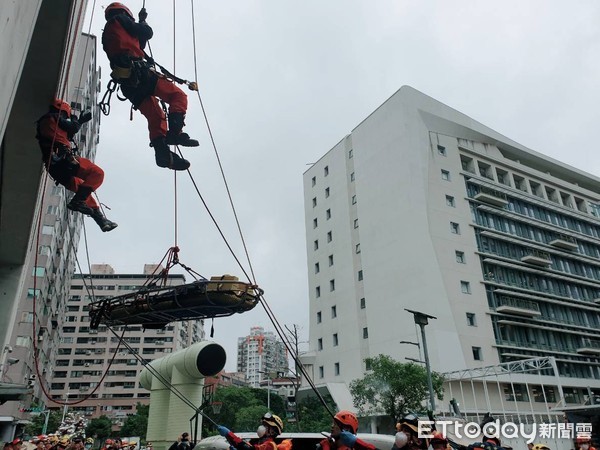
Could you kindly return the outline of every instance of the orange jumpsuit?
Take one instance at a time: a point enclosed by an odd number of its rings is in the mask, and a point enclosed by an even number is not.
[[[262,438],[255,444],[251,444],[243,440],[232,432],[229,432],[226,437],[227,441],[234,447],[239,450],[278,450],[277,445],[272,437],[266,436]]]

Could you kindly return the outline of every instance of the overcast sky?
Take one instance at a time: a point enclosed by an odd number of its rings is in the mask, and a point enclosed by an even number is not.
[[[597,175],[600,163],[594,131],[599,123],[600,75],[599,3],[595,1],[519,1],[488,2],[464,1],[313,0],[291,1],[280,0],[206,1],[194,2],[199,87],[260,287],[281,323],[300,325],[304,340],[308,335],[306,260],[302,173],[404,84],[409,85],[530,148]],[[110,117],[102,117],[97,162],[106,172],[105,184],[98,190],[101,200],[112,208],[108,216],[120,225],[115,231],[102,234],[92,221],[86,221],[91,263],[110,263],[118,273],[141,273],[144,263],[156,263],[174,243],[174,172],[156,167],[152,149],[148,147],[147,123],[138,111],[129,122],[129,104],[114,100]],[[185,172],[178,175],[178,242],[181,261],[206,277],[227,273],[245,278],[210,219]],[[183,149],[203,197],[247,270],[243,250],[196,94],[185,89],[190,97],[186,131],[201,142],[199,149]],[[155,30],[151,45],[155,59],[184,78],[194,79],[191,1],[177,0],[174,17],[172,0],[147,0],[148,22]],[[228,352],[227,370],[235,370],[237,337],[245,335],[254,324],[274,330],[261,306],[246,314],[215,320],[215,338]],[[110,70],[99,42],[108,0],[97,1],[90,33],[99,36],[98,59],[105,89]],[[136,16],[143,0],[125,2]],[[83,30],[88,32],[90,10]]]

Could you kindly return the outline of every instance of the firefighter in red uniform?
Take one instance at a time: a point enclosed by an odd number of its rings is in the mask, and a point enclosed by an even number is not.
[[[198,141],[190,138],[187,133],[182,132],[187,106],[187,95],[172,82],[150,69],[151,65],[146,59],[144,51],[147,41],[153,37],[153,30],[146,22],[147,13],[144,8],[138,13],[139,22],[136,22],[130,10],[123,3],[113,2],[105,8],[105,17],[107,22],[102,35],[102,43],[113,70],[111,77],[120,84],[122,92],[147,119],[150,137],[150,146],[154,147],[156,164],[160,167],[165,167],[175,170],[185,170],[190,166],[189,162],[170,150],[168,145],[179,145],[189,147],[195,147],[199,145]],[[169,104],[168,125],[163,111],[158,101],[157,97]]]
[[[251,444],[243,440],[224,426],[218,426],[217,428],[219,433],[227,439],[231,446],[239,450],[278,450],[277,444],[275,442],[275,438],[283,432],[283,422],[279,416],[267,412],[261,419],[261,424],[257,431],[259,438],[258,442],[254,444]]]
[[[576,439],[577,449],[580,450],[597,450],[592,445],[591,437],[589,436],[578,436]]]
[[[359,450],[375,450],[374,446],[356,437],[358,426],[358,418],[350,411],[343,410],[335,414],[331,429],[331,437],[322,440],[317,446],[317,449],[326,450],[346,450],[352,448]]]
[[[88,159],[75,155],[71,147],[71,139],[80,129],[82,124],[92,119],[90,111],[84,112],[79,120],[71,114],[71,109],[69,104],[59,99],[55,99],[50,106],[49,111],[37,121],[37,138],[41,149],[43,162],[50,175],[56,182],[76,194],[67,205],[67,209],[91,216],[104,233],[117,227],[117,224],[107,219],[101,211],[97,203],[91,195],[102,183],[104,179],[104,171]]]

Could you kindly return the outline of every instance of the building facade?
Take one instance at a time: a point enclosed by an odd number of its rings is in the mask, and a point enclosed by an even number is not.
[[[288,362],[287,351],[282,341],[272,332],[265,332],[263,327],[251,327],[249,335],[238,338],[237,367],[237,371],[245,374],[246,381],[250,387],[260,387],[263,380],[268,380],[276,377],[278,372],[288,373]]]
[[[102,324],[97,330],[90,330],[89,304],[92,298],[99,300],[125,294],[141,288],[155,273],[156,265],[146,265],[142,274],[117,274],[109,264],[91,265],[91,274],[74,276],[65,309],[60,344],[51,379],[50,391],[53,399],[75,401],[90,398],[68,409],[90,418],[106,415],[113,419],[114,427],[119,427],[127,415],[135,413],[136,403],[148,404],[150,393],[139,385],[138,378],[144,366],[125,345],[119,345],[119,337],[123,331],[123,327],[113,327],[118,337]],[[171,322],[165,329],[145,330],[140,326],[128,326],[123,339],[146,360],[150,361],[187,347],[204,339],[203,323],[199,321]],[[167,286],[177,286],[185,283],[184,275],[168,274]],[[106,378],[101,379],[106,372]]]
[[[19,410],[47,402],[41,384],[47,391],[49,387],[48,378],[53,371],[59,342],[59,331],[73,273],[76,265],[75,261],[83,219],[83,215],[70,212],[66,207],[69,195],[64,187],[55,185],[49,177],[46,183],[41,185],[37,214],[43,215],[39,227],[34,226],[31,232],[31,239],[24,265],[23,285],[18,294],[15,317],[10,338],[5,349],[1,373],[3,382],[26,384],[31,390],[30,395],[17,402],[8,402],[0,406],[0,425],[9,433],[16,425],[26,422],[29,416]],[[85,124],[75,138],[81,155],[91,160],[95,158],[98,140],[100,111],[96,105],[99,83],[99,74],[96,63],[96,36],[83,34],[76,47],[70,74],[72,79],[70,93],[67,99],[72,105],[74,113],[78,115],[85,110],[92,111],[92,120]],[[39,111],[39,116],[43,115],[48,109],[48,105]],[[35,124],[31,125],[30,133],[35,136]],[[37,371],[34,353],[37,353]],[[37,163],[38,169],[41,164],[39,159]],[[45,178],[45,172],[39,172]]]
[[[318,386],[327,387],[340,407],[353,407],[347,386],[366,372],[365,358],[385,354],[405,363],[404,358],[423,359],[423,345],[409,309],[435,316],[426,327],[428,351],[433,371],[442,372],[469,370],[531,358],[551,358],[556,370],[541,368],[517,375],[521,395],[515,394],[509,372],[496,373],[501,395],[491,396],[481,390],[479,404],[465,401],[470,412],[531,409],[545,411],[572,398],[583,403],[600,392],[600,178],[528,149],[410,87],[401,88],[303,174],[310,302],[310,352],[302,357]],[[436,409],[447,411],[448,397]],[[553,420],[563,415],[554,409]]]

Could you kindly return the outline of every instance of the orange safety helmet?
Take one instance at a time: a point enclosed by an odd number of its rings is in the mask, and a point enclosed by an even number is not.
[[[124,11],[127,15],[133,19],[134,19],[134,17],[131,11],[123,4],[119,2],[113,2],[106,7],[105,12],[105,17],[107,21],[112,15],[113,14],[111,12],[119,10]]]
[[[591,442],[591,436],[581,435],[576,438],[576,443],[579,444],[589,442]]]
[[[54,108],[60,111],[65,111],[70,118],[71,113],[71,109],[70,104],[60,99],[56,98],[52,101],[51,106]]]
[[[353,434],[356,434],[358,427],[358,420],[355,414],[351,412],[346,410],[342,410],[335,414],[334,419],[342,429],[345,427],[350,427]]]

